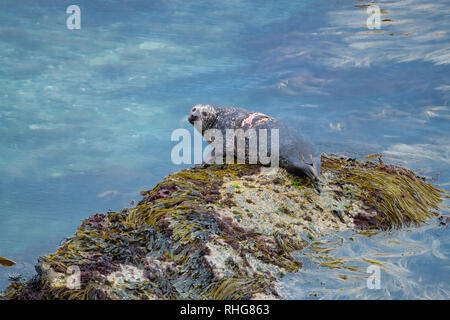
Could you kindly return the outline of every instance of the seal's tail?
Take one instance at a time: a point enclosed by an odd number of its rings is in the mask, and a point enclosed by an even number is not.
[[[318,192],[319,193],[321,193],[321,186],[319,174],[314,165],[308,164],[304,164],[303,169],[305,173],[311,180],[314,187]]]
[[[321,193],[320,172],[320,160],[316,158],[311,154],[310,157],[311,163],[306,162],[304,157],[302,156],[301,164],[299,166],[301,169],[311,180],[315,189],[317,190],[319,194]]]

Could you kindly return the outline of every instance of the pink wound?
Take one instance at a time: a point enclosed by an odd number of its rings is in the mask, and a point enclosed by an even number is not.
[[[253,120],[256,118],[254,117],[261,116],[265,118],[259,121],[257,122],[265,122],[269,120],[269,118],[268,116],[261,113],[252,113],[246,118],[242,121],[241,126],[242,127],[244,127],[246,124],[250,127],[248,128],[252,128],[253,124]]]

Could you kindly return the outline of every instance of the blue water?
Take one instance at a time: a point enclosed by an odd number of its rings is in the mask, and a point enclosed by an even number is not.
[[[20,1],[2,0],[0,8],[0,255],[18,262],[16,267],[0,269],[0,289],[7,285],[7,273],[20,273],[32,277],[37,256],[54,251],[61,240],[75,231],[81,220],[96,212],[121,209],[140,197],[139,190],[150,189],[163,177],[182,168],[170,162],[171,134],[175,128],[191,129],[186,119],[187,111],[196,103],[237,106],[270,114],[294,125],[322,152],[337,152],[359,157],[376,152],[384,153],[385,161],[406,166],[427,177],[442,189],[450,190],[450,81],[449,2],[445,1],[408,0],[375,2],[382,9],[380,30],[369,30],[366,25],[367,14],[360,1],[303,0],[251,1],[94,0],[86,1]],[[348,258],[365,270],[367,264],[358,260],[361,256],[383,262],[381,290],[368,290],[365,285],[367,274],[350,273],[344,280],[341,271],[317,266],[303,253],[304,267],[301,273],[286,275],[281,282],[281,291],[286,298],[439,298],[448,299],[450,295],[449,259],[450,245],[448,229],[431,220],[426,226],[369,237],[346,234],[333,236],[347,239],[336,250],[336,256]],[[81,8],[81,30],[68,30],[66,8],[74,3]]]

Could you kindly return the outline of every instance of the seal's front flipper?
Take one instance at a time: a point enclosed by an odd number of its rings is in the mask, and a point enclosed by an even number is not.
[[[196,163],[195,168],[206,168],[210,166],[212,164],[216,163],[215,160],[216,159],[215,150],[213,149],[211,150],[209,150],[209,151],[205,157],[205,158],[201,164],[197,164]]]
[[[197,169],[202,169],[206,168],[210,166],[210,164],[206,162],[201,162],[203,163],[196,164],[194,167]]]

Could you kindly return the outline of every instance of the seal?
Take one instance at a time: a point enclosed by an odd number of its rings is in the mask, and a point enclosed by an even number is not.
[[[312,146],[296,131],[279,121],[265,114],[234,107],[220,107],[207,104],[197,104],[189,111],[188,120],[193,126],[196,121],[201,121],[201,128],[197,128],[203,136],[207,130],[214,129],[220,130],[224,137],[227,129],[241,129],[245,132],[250,129],[254,129],[259,135],[259,130],[264,129],[268,132],[273,129],[278,129],[279,135],[278,145],[279,159],[279,166],[296,175],[309,177],[313,185],[318,192],[321,193],[320,174],[319,170],[320,166],[318,158]],[[248,164],[249,146],[248,139],[245,140],[246,156],[245,160]],[[271,154],[271,136],[269,135],[267,139],[268,154]],[[201,165],[206,166],[215,155],[211,155],[210,159]],[[226,149],[223,153],[225,156]]]

